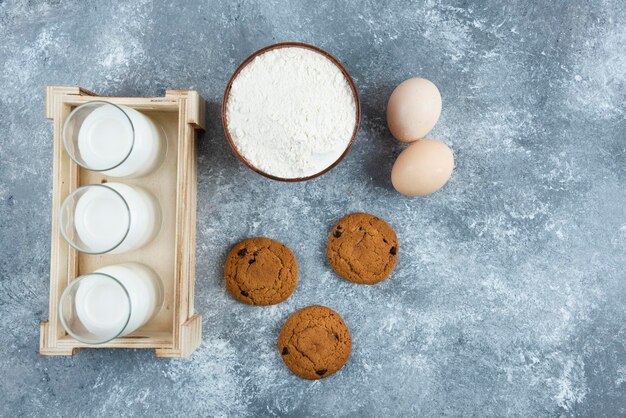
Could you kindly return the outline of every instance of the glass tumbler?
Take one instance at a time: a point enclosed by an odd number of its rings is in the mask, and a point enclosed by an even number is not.
[[[61,296],[59,308],[59,315],[62,325],[68,334],[80,342],[91,344],[102,344],[118,337],[130,334],[153,318],[159,311],[163,303],[164,293],[162,282],[156,273],[148,267],[139,263],[125,263],[105,267],[79,277],[70,283]]]
[[[71,159],[85,169],[100,172],[113,177],[139,177],[149,174],[160,166],[166,154],[166,139],[164,131],[143,113],[131,108],[102,101],[90,101],[74,109],[65,121],[62,134],[64,146]]]
[[[150,242],[158,233],[161,227],[162,220],[161,209],[157,199],[149,192],[141,187],[118,183],[106,183],[89,185],[78,188],[67,197],[62,204],[60,212],[60,229],[63,237],[70,245],[79,251],[90,254],[120,253],[140,248]]]

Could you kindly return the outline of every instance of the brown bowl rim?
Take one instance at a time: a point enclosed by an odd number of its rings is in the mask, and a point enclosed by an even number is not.
[[[309,180],[320,176],[331,170],[343,160],[350,150],[356,139],[360,125],[361,115],[360,100],[357,88],[352,78],[347,70],[339,60],[329,53],[320,48],[310,44],[299,42],[282,42],[269,45],[254,52],[239,65],[229,79],[225,89],[222,102],[221,117],[223,127],[226,137],[231,148],[239,160],[255,172],[269,179],[286,182],[297,182]],[[283,48],[298,47],[308,49],[321,54],[333,62],[340,70],[346,78],[355,98],[356,110],[356,121],[354,130],[352,136],[343,153],[339,156],[337,160],[323,170],[307,177],[291,178],[285,178],[272,175],[265,172],[259,169],[246,160],[238,150],[233,141],[227,127],[227,119],[226,115],[227,103],[233,83],[236,78],[243,69],[254,59],[258,56],[273,49]]]

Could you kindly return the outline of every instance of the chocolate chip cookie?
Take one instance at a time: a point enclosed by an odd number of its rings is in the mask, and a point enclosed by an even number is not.
[[[283,326],[278,338],[278,349],[281,356],[290,371],[300,377],[311,380],[324,378],[333,374],[343,367],[350,355],[352,346],[351,338],[348,328],[339,314],[333,310],[323,306],[315,305],[301,309],[290,316]]]
[[[399,251],[397,237],[391,226],[383,220],[375,216],[364,213],[355,213],[346,216],[337,222],[330,233],[327,251],[327,257],[334,271],[340,276],[354,283],[367,284],[375,284],[387,278],[392,272],[396,265]]]
[[[247,239],[235,245],[227,257],[224,270],[226,287],[235,298],[244,303],[256,305],[271,305],[279,303],[287,299],[295,289],[298,277],[298,269],[296,259],[292,251],[280,242],[268,238],[259,237]]]

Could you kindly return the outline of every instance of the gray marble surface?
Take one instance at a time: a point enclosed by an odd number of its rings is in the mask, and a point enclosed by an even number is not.
[[[587,1],[401,2],[319,2],[237,1],[133,2],[0,0],[0,416],[362,416],[626,416],[626,6],[623,0]],[[166,88],[197,89],[208,101],[208,131],[199,141],[196,307],[203,316],[203,343],[187,360],[157,360],[149,350],[84,350],[71,359],[38,356],[39,320],[47,318],[51,186],[52,125],[44,119],[44,85],[80,85],[103,95],[161,95]],[[285,184],[263,179],[240,164],[227,146],[219,118],[221,96],[230,73],[252,51],[276,41],[311,42],[337,56],[353,75],[361,94],[363,117],[357,142],[344,162],[321,178],[301,184]],[[408,199],[397,194],[390,186],[390,167],[403,146],[393,141],[386,128],[384,113],[387,98],[398,82],[417,74],[437,83],[443,96],[442,118],[430,136],[444,140],[454,151],[457,166],[447,187],[428,198]],[[312,383],[289,374],[275,348],[278,330],[290,312],[316,302],[340,311],[352,332],[354,350],[345,368],[333,377]],[[368,211],[387,219],[398,232],[401,248],[398,267],[390,279],[374,287],[353,285],[333,275],[324,257],[328,228],[340,217],[352,211]],[[223,285],[222,266],[230,245],[252,235],[267,235],[288,244],[297,255],[301,274],[296,293],[285,303],[271,307],[248,307],[230,298]]]

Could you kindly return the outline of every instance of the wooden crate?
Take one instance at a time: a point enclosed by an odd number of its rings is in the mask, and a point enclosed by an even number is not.
[[[205,128],[205,101],[196,91],[168,90],[164,97],[148,98],[122,97],[101,97],[79,87],[49,86],[46,91],[46,117],[53,120],[54,135],[50,284],[49,319],[40,323],[40,351],[41,355],[72,355],[82,348],[154,348],[157,357],[187,357],[199,346],[201,339],[201,316],[194,312],[195,239],[196,217],[196,165],[195,144],[196,132]],[[58,311],[61,294],[68,284],[81,274],[88,273],[102,266],[135,260],[152,267],[162,279],[165,289],[164,303],[160,312],[148,323],[131,334],[100,345],[82,344],[67,334],[60,323]],[[62,141],[62,130],[64,122],[73,108],[91,100],[103,100],[133,108],[148,115],[164,129],[167,135],[168,149],[164,164],[155,172],[139,179],[117,179],[83,169],[73,162],[66,153]],[[86,255],[77,251],[67,244],[59,230],[59,214],[61,203],[76,188],[84,184],[105,183],[109,181],[122,182],[141,186],[151,191],[160,201],[163,212],[163,224],[158,236],[150,243],[141,249],[121,254]]]

